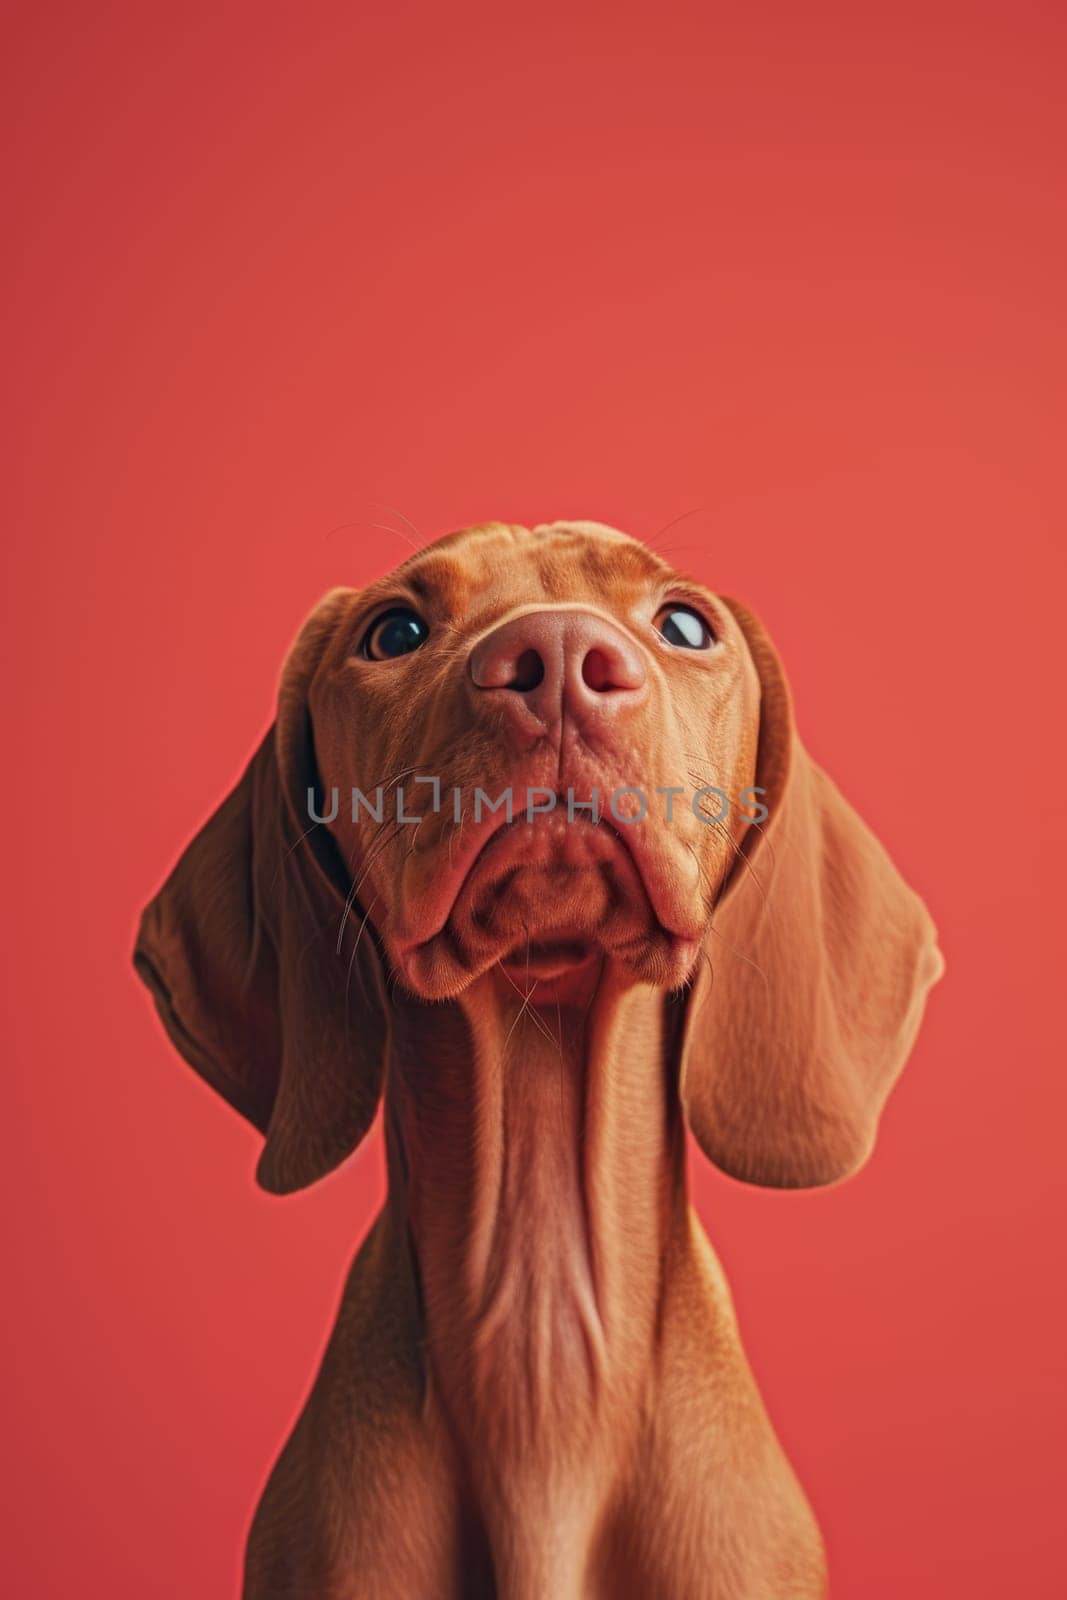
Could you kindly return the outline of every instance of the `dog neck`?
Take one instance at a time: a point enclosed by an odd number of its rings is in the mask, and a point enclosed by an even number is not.
[[[630,1407],[654,1351],[668,1236],[685,1204],[684,1133],[664,1032],[668,1025],[662,992],[630,983],[608,965],[588,1006],[532,1009],[498,976],[480,980],[460,1003],[434,1007],[399,1004],[393,1026],[387,1097],[391,1208],[404,1216],[421,1294],[427,1374],[457,1426],[487,1449],[528,1455],[543,1445],[557,1452],[566,1438],[584,1449],[608,1407]]]

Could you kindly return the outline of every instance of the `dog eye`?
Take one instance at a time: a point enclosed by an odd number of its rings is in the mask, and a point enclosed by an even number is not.
[[[417,650],[425,641],[429,632],[427,624],[412,609],[396,608],[379,617],[369,630],[363,641],[362,653],[366,659],[379,661],[395,659]]]
[[[707,650],[716,642],[715,637],[705,620],[698,612],[687,606],[674,604],[663,607],[655,618],[654,625],[663,638],[670,644],[678,648],[693,650]]]

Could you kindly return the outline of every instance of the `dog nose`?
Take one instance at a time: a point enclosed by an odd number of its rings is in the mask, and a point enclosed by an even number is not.
[[[529,714],[545,725],[552,725],[565,716],[580,721],[621,714],[644,699],[647,679],[642,654],[638,646],[607,618],[588,612],[538,610],[506,622],[481,639],[471,653],[469,665],[473,684],[511,709]]]

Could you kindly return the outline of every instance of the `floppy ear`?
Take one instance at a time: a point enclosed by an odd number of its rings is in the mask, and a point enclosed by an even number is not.
[[[830,1183],[854,1172],[870,1154],[881,1109],[912,1048],[929,988],[944,971],[934,928],[923,903],[905,884],[879,843],[800,744],[795,731],[789,691],[774,647],[756,619],[731,600],[762,687],[756,779],[769,814],[762,826],[751,825],[715,910],[707,947],[711,971],[701,974],[688,1001],[683,1041],[682,1091],[692,1129],[709,1159],[733,1177],[769,1186],[802,1187]]]
[[[329,594],[305,625],[283,669],[276,720],[235,789],[195,837],[143,915],[133,958],[173,1042],[187,1061],[267,1138],[256,1173],[262,1187],[278,1194],[302,1188],[330,1171],[356,1147],[372,1120],[380,1093],[386,1032],[385,1009],[373,934],[353,905],[346,919],[340,951],[337,944],[350,882],[341,855],[326,827],[309,825],[306,794],[318,784],[307,695],[318,663],[353,603],[353,591],[339,590]]]

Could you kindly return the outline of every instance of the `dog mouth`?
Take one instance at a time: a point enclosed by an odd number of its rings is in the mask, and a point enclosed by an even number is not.
[[[426,997],[453,995],[493,967],[525,995],[535,992],[538,999],[572,992],[577,982],[592,982],[605,957],[614,957],[648,980],[672,987],[684,981],[696,953],[694,941],[666,926],[649,883],[650,871],[637,844],[608,820],[555,811],[508,821],[503,817],[435,884],[437,908],[429,929],[400,952],[402,970],[408,982]]]
[[[581,942],[614,914],[626,913],[649,923],[655,920],[644,881],[632,853],[619,831],[602,819],[595,821],[555,813],[506,824],[485,841],[459,886],[448,920],[488,934],[520,933],[523,942],[567,946],[576,940],[557,930],[567,930]]]

